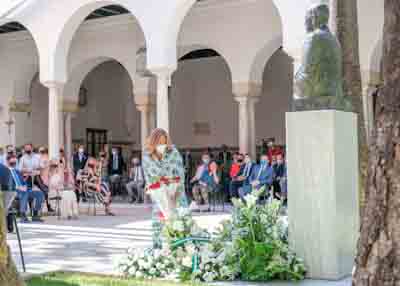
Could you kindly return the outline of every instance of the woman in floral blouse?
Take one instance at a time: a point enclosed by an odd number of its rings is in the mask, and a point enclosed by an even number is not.
[[[176,208],[187,207],[187,202],[184,189],[185,175],[183,161],[181,156],[177,149],[172,144],[168,133],[162,129],[154,129],[147,141],[146,147],[143,154],[143,166],[145,177],[147,194],[153,190],[169,192],[170,191],[169,184],[175,184],[176,188],[173,195],[175,200],[174,204]],[[164,218],[159,205],[153,203],[153,248],[161,248],[161,232],[162,222]]]

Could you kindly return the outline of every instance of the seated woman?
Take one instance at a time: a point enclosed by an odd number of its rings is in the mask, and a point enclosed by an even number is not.
[[[60,203],[59,207],[60,217],[67,219],[78,219],[79,212],[73,186],[74,185],[73,178],[72,174],[65,176],[65,173],[58,160],[53,160],[50,162],[49,179],[49,198],[53,205],[53,209],[55,206],[58,199]]]
[[[105,209],[105,214],[109,216],[115,216],[110,210],[111,198],[111,193],[108,185],[101,177],[101,173],[98,169],[98,163],[96,159],[91,156],[87,161],[85,168],[79,172],[78,171],[77,180],[83,181],[83,189],[82,191],[86,192],[88,196],[92,196],[100,203],[104,205]]]
[[[197,184],[193,188],[193,194],[194,200],[191,205],[191,209],[195,211],[200,210],[200,206],[204,203],[204,207],[203,207],[205,211],[210,211],[209,197],[209,193],[217,191],[218,186],[220,179],[218,172],[218,164],[214,161],[210,162],[209,154],[204,154],[202,160],[203,158],[203,167],[195,177],[195,180],[198,175]]]

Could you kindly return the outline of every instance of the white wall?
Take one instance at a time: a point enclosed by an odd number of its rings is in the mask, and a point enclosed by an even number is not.
[[[237,146],[238,142],[238,117],[237,104],[234,100],[232,93],[232,86],[229,69],[222,57],[215,57],[213,58],[189,60],[178,63],[178,69],[173,77],[173,81],[170,108],[171,134],[174,141],[177,145],[185,147],[199,147],[218,146],[225,144],[232,146]],[[194,134],[194,122],[209,123],[211,133],[208,135],[198,135]]]

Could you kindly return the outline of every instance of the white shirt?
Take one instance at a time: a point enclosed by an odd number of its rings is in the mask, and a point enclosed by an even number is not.
[[[23,155],[20,160],[18,168],[21,171],[25,169],[32,173],[33,170],[37,170],[40,169],[40,157],[38,154],[32,153],[30,155],[26,154]]]

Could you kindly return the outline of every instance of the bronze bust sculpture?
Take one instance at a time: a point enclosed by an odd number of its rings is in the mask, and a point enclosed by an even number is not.
[[[342,62],[340,46],[336,38],[330,31],[328,27],[329,15],[329,8],[325,5],[320,4],[311,7],[307,12],[306,21],[306,28],[308,32],[304,45],[304,51],[301,70],[295,76],[297,96],[301,98],[317,96],[342,96]]]
[[[316,4],[307,11],[305,24],[307,33],[304,45],[302,64],[295,76],[295,109],[330,109],[338,107],[343,110],[344,104],[342,81],[342,60],[340,44],[337,39],[331,32],[328,27],[329,15],[329,7],[324,4]]]

